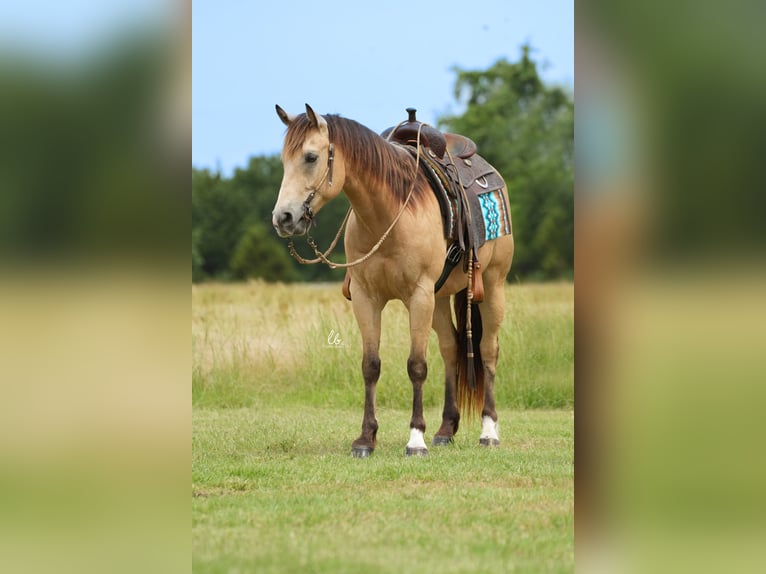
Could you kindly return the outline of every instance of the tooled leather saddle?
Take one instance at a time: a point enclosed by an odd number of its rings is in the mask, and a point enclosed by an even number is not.
[[[427,124],[421,124],[416,118],[416,109],[408,108],[408,120],[384,131],[381,135],[388,140],[405,146],[413,155],[417,154],[418,129],[420,130],[421,160],[420,164],[439,202],[443,223],[444,237],[450,241],[441,275],[435,286],[435,293],[441,288],[454,267],[462,261],[465,273],[469,270],[467,253],[472,252],[473,278],[473,300],[479,303],[483,298],[483,285],[481,279],[481,265],[478,258],[478,249],[487,241],[511,233],[511,226],[504,181],[493,167],[477,153],[477,145],[470,139],[461,135],[442,132]]]

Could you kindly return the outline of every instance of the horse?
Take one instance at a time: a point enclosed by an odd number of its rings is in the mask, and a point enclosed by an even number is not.
[[[276,105],[277,115],[287,127],[281,157],[284,173],[271,221],[280,238],[307,235],[315,214],[343,190],[351,206],[346,225],[344,244],[348,263],[349,295],[362,340],[362,371],[365,393],[361,435],[352,442],[351,455],[361,458],[371,455],[377,446],[376,387],[381,372],[380,343],[382,309],[391,300],[401,300],[409,313],[410,349],[406,367],[413,393],[410,435],[404,451],[408,455],[427,455],[423,409],[423,386],[427,377],[427,344],[432,327],[436,333],[445,369],[444,405],[441,426],[433,437],[432,446],[450,445],[459,426],[461,411],[469,417],[482,415],[481,445],[500,445],[494,389],[499,347],[498,334],[505,314],[504,283],[511,266],[515,242],[510,232],[482,245],[477,253],[483,267],[484,301],[466,305],[468,273],[461,264],[455,267],[436,294],[435,285],[441,273],[447,247],[440,208],[422,169],[418,169],[419,159],[401,145],[390,142],[356,121],[336,115],[318,115],[307,103],[305,113],[291,115]],[[465,360],[466,331],[471,331],[478,349],[474,377],[468,376]],[[450,298],[454,297],[457,325],[453,321]],[[326,262],[330,260],[315,248],[316,253]],[[503,180],[502,192],[507,201],[507,190]]]

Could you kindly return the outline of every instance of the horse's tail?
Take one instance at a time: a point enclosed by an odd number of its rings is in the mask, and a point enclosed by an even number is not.
[[[478,303],[471,303],[471,323],[467,326],[467,290],[463,289],[454,296],[454,308],[457,322],[458,340],[457,365],[457,397],[458,407],[461,413],[466,414],[469,420],[475,415],[480,416],[484,405],[484,370],[480,350],[480,344],[482,336],[482,321]],[[469,327],[471,332],[471,336],[469,339]]]

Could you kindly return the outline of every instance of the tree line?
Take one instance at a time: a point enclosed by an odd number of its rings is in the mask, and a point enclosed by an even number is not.
[[[574,259],[574,104],[570,92],[558,86],[547,86],[539,76],[538,65],[530,56],[530,46],[523,46],[519,62],[499,60],[488,69],[480,71],[456,69],[454,97],[464,110],[460,115],[445,115],[437,121],[440,129],[466,135],[477,143],[479,151],[503,176],[507,184],[513,219],[516,248],[513,267],[508,279],[545,280],[573,277]],[[278,237],[271,226],[271,212],[281,183],[282,165],[278,155],[252,157],[246,167],[236,169],[229,179],[207,169],[192,169],[192,281],[261,278],[271,281],[342,281],[343,270],[331,270],[322,265],[299,265],[287,252],[286,242]],[[322,208],[311,234],[324,248],[331,242],[349,205],[343,194]],[[343,261],[341,246],[334,257]]]

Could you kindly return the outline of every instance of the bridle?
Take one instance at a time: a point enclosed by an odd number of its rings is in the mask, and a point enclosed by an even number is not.
[[[327,166],[323,174],[317,183],[311,186],[306,186],[310,192],[302,205],[303,211],[301,220],[307,220],[307,232],[313,223],[315,215],[311,207],[311,203],[316,195],[319,189],[327,179],[328,183],[328,187],[331,188],[333,184],[334,147],[333,143],[329,143]]]
[[[413,194],[419,173],[421,150],[421,123],[418,127],[416,142],[416,159],[412,182],[409,192],[397,215],[378,241],[367,254],[349,263],[337,263],[327,259],[335,247],[347,223],[352,211],[350,206],[336,235],[327,251],[322,253],[308,231],[313,221],[314,214],[310,204],[325,179],[329,176],[328,185],[332,187],[332,173],[334,157],[334,145],[330,142],[327,168],[317,184],[307,188],[311,190],[303,205],[304,214],[301,219],[306,219],[308,223],[307,232],[307,242],[318,257],[308,260],[301,257],[295,249],[293,239],[288,240],[288,250],[290,255],[302,264],[313,264],[322,262],[332,269],[353,267],[362,263],[372,256],[379,249],[403,214]]]

